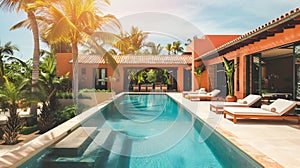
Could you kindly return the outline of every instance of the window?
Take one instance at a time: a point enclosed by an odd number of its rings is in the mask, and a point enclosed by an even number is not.
[[[85,76],[86,74],[86,68],[82,68],[81,71],[82,76]]]

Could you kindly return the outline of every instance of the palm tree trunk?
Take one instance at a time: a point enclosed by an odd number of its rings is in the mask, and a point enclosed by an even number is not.
[[[37,92],[37,84],[39,76],[39,66],[40,60],[39,62],[40,56],[40,50],[39,37],[39,33],[38,26],[35,15],[34,15],[33,11],[29,11],[28,13],[27,11],[27,16],[30,21],[30,24],[33,35],[34,43],[33,61],[32,76],[32,86],[31,91],[33,92]],[[37,105],[36,103],[32,103],[31,106],[31,114],[35,116],[37,116]]]
[[[78,81],[78,49],[77,42],[72,42],[72,54],[73,64],[72,62],[73,66],[73,83],[72,81],[73,87],[72,85],[73,89],[73,100],[75,104],[78,104],[78,90],[79,92],[78,86],[79,82]]]
[[[0,57],[0,85],[2,86],[4,83],[4,78],[3,80],[4,72],[4,67],[2,59],[2,57]]]

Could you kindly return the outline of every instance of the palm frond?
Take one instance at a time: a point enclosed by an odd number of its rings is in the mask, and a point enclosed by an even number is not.
[[[22,65],[23,67],[27,68],[27,66],[26,62],[22,61],[21,59],[14,57],[8,57],[7,60],[10,61],[16,61]]]
[[[90,37],[96,40],[97,41],[102,41],[104,45],[105,44],[108,44],[112,46],[114,46],[118,41],[122,40],[118,35],[108,32],[100,32],[98,31],[96,32]]]
[[[18,23],[14,25],[10,28],[10,30],[14,30],[22,27],[29,29],[31,29],[31,27],[29,19],[24,19],[26,20],[21,21]]]

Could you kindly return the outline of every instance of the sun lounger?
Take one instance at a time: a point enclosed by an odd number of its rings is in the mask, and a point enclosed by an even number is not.
[[[146,92],[146,85],[141,85],[140,88],[141,93],[142,92]]]
[[[235,125],[236,123],[238,118],[259,119],[297,119],[299,124],[300,122],[300,116],[296,115],[287,115],[290,111],[294,109],[296,105],[296,102],[288,100],[282,99],[276,99],[272,104],[268,105],[262,105],[261,108],[255,108],[229,107],[225,107],[224,110],[224,117],[225,119],[227,114],[233,117],[233,121]]]
[[[162,85],[161,88],[163,92],[166,92],[168,89],[167,85]]]
[[[139,86],[138,85],[134,85],[133,87],[133,91],[136,92],[140,91],[139,90]]]
[[[153,90],[153,85],[147,85],[146,88],[147,86],[147,91],[150,92]]]
[[[193,91],[183,91],[182,94],[183,98],[184,97],[189,94],[206,94],[207,92],[206,93],[205,88],[200,88],[200,89]]]
[[[210,104],[210,111],[215,110],[216,113],[220,113],[218,112],[223,111],[224,107],[250,107],[258,102],[261,98],[261,96],[259,95],[249,94],[249,95],[244,98],[245,99],[240,99],[236,102],[227,102],[215,101]]]
[[[214,89],[213,91],[206,93],[190,93],[186,95],[185,94],[185,98],[186,98],[190,100],[210,100],[208,101],[212,100],[212,98],[216,97],[221,91],[217,89]]]
[[[161,91],[161,85],[159,84],[155,84],[155,91]]]

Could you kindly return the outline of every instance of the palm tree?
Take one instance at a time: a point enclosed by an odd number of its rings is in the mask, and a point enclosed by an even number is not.
[[[137,51],[143,47],[143,44],[145,40],[148,36],[148,33],[143,32],[143,31],[138,29],[138,27],[132,26],[131,28],[129,41],[133,50],[136,51]]]
[[[165,47],[165,48],[168,52],[168,55],[170,55],[172,50],[172,44],[168,43]]]
[[[27,13],[27,17],[28,19],[17,24],[12,27],[11,30],[13,30],[20,27],[27,26],[32,30],[34,41],[33,63],[32,83],[34,87],[37,82],[38,78],[39,58],[40,55],[39,34],[38,26],[35,14],[37,7],[35,4],[37,1],[16,0],[2,0],[0,4],[0,8],[6,9],[10,11],[14,11],[18,12],[21,10],[25,11]]]
[[[146,33],[141,30],[138,29],[138,27],[132,26],[131,29],[130,33],[126,32],[125,33],[121,32],[120,34],[120,38],[121,40],[116,43],[114,47],[118,49],[120,51],[121,55],[128,54],[134,54],[140,50],[144,45],[144,42],[148,36],[149,33]]]
[[[14,55],[14,51],[19,51],[19,50],[16,46],[11,44],[11,42],[7,42],[4,46],[1,45],[1,41],[0,43],[0,85],[3,85],[4,84],[4,80],[3,76],[5,75],[4,68],[4,60],[2,59],[9,58],[7,59],[11,59],[14,57],[10,57]]]
[[[32,92],[37,92],[37,84],[39,76],[39,70],[40,50],[39,33],[39,29],[36,15],[36,11],[42,6],[45,6],[51,2],[59,1],[57,0],[44,1],[42,0],[29,0],[31,1],[25,0],[2,0],[0,3],[0,8],[7,9],[5,10],[20,12],[18,11],[23,10],[27,15],[27,19],[20,22],[13,26],[11,29],[12,30],[22,27],[26,27],[30,29],[32,32],[33,36],[34,48],[32,66],[33,66],[32,71]],[[35,116],[37,116],[37,106],[36,104],[32,104],[31,109],[31,113]]]
[[[149,42],[144,45],[148,47],[151,49],[151,50],[150,54],[153,55],[159,55],[161,52],[163,48],[164,47],[160,45],[162,44],[157,44],[157,45],[153,42]]]
[[[119,28],[119,23],[115,17],[111,15],[100,16],[101,12],[99,6],[95,0],[62,0],[59,4],[55,4],[49,7],[49,9],[44,11],[42,14],[46,18],[44,23],[47,23],[47,26],[43,32],[44,37],[49,44],[53,44],[64,41],[64,42],[71,43],[72,47],[73,71],[73,86],[74,102],[78,104],[78,45],[85,43],[88,38],[97,30],[102,31],[105,26],[114,26]],[[109,5],[109,1],[105,0],[105,3]]]
[[[5,83],[3,87],[0,90],[0,97],[4,98],[7,101],[9,105],[9,115],[7,123],[3,130],[4,130],[4,133],[3,138],[5,142],[5,144],[16,144],[18,141],[18,136],[20,129],[21,131],[22,124],[21,119],[17,112],[18,102],[20,101],[24,101],[26,93],[26,89],[24,89],[28,81],[26,80],[21,83],[16,85],[8,80],[6,76],[4,76]]]
[[[179,41],[175,41],[174,43],[173,41],[172,49],[175,55],[179,53],[182,53],[184,49],[185,48],[181,47],[181,42]]]

